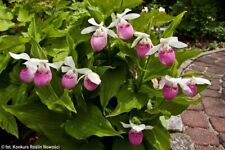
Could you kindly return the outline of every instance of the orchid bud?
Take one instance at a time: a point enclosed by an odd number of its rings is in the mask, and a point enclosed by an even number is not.
[[[117,27],[117,33],[121,39],[126,40],[128,40],[133,37],[134,32],[133,27],[131,24],[125,21],[126,22],[120,23]]]
[[[94,91],[97,87],[98,85],[92,82],[88,77],[89,76],[85,76],[84,81],[84,87],[89,91]]]
[[[36,86],[41,87],[45,86],[49,84],[52,78],[52,74],[50,69],[49,66],[45,65],[47,64],[41,63],[37,66],[38,68],[34,76],[34,82]]]
[[[159,58],[160,62],[164,65],[169,66],[173,65],[175,61],[175,55],[174,50],[170,47],[161,47],[159,53]]]
[[[150,49],[151,51],[152,45],[152,44],[149,38],[143,38],[143,39],[139,41],[135,47],[137,55],[141,57],[146,57],[147,53],[149,53]]]
[[[163,89],[163,94],[165,99],[170,101],[171,100],[175,98],[177,96],[178,92],[178,86],[176,85],[171,86],[167,84],[164,85],[162,91]]]
[[[70,71],[65,74],[63,76],[61,80],[61,83],[65,90],[66,89],[70,89],[74,88],[77,84],[78,80],[77,82],[77,74],[72,71]]]
[[[96,32],[92,35],[91,40],[91,46],[93,49],[94,50],[97,52],[101,51],[107,44],[107,36],[104,32],[100,30],[96,30]]]
[[[130,143],[135,146],[137,146],[141,144],[143,140],[143,132],[142,131],[138,132],[136,130],[132,129],[128,132],[130,133],[128,135]]]
[[[191,97],[192,97],[196,96],[197,92],[197,86],[195,84],[191,84],[191,83],[187,85],[190,89],[191,91],[190,92],[183,90],[183,92],[186,96]]]
[[[20,76],[19,74],[20,80],[21,80],[25,83],[29,83],[33,82],[34,78],[34,73],[28,68],[27,67],[23,68],[20,72]]]

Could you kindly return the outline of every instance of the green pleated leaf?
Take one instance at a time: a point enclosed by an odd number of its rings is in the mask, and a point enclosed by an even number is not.
[[[18,118],[23,124],[37,132],[40,133],[44,134],[51,142],[57,145],[60,145],[62,149],[69,149],[73,148],[75,149],[79,147],[77,143],[74,139],[67,135],[62,127],[62,125],[68,118],[66,115],[57,113],[49,110],[42,104],[38,102],[33,102],[25,104],[21,105],[9,106],[4,106],[4,110],[12,114]]]
[[[11,20],[13,19],[13,15],[7,7],[3,5],[1,5],[0,8],[0,19]]]
[[[5,54],[0,54],[0,63],[1,61],[0,66],[0,75],[4,69],[5,71],[5,69],[7,66],[10,60],[10,56],[8,54],[4,55]]]
[[[20,7],[19,10],[18,16],[17,20],[21,22],[25,22],[23,23],[28,22],[30,22],[32,19],[34,15],[35,14],[31,14],[28,10],[28,9],[24,7]]]
[[[76,113],[76,109],[75,108],[72,100],[70,96],[69,95],[69,91],[65,90],[64,93],[61,98],[63,100],[59,102],[61,105],[67,107],[65,108],[72,112]]]
[[[127,8],[134,8],[142,4],[143,2],[143,0],[131,0],[133,1],[129,0],[120,0],[119,2],[120,6],[119,7],[120,9],[118,10],[123,11]]]
[[[5,31],[9,29],[10,28],[14,27],[15,25],[16,24],[9,20],[4,20],[0,19],[0,31]]]
[[[32,57],[43,59],[46,59],[47,57],[45,52],[37,41],[33,38],[31,40],[31,45],[32,45],[31,49],[31,53]]]
[[[64,94],[60,97],[58,97],[51,85],[48,86],[40,88],[36,88],[36,92],[37,94],[40,98],[43,104],[44,104],[51,110],[60,112],[69,111],[76,113],[76,110],[70,97],[68,91],[64,91]]]
[[[112,150],[146,150],[148,149],[145,149],[144,144],[140,144],[139,146],[135,146],[131,145],[127,139],[115,138],[117,139],[114,139],[113,147]]]
[[[165,13],[159,12],[158,10],[154,9],[150,12],[146,13],[147,12],[142,12],[140,17],[136,19],[131,21],[132,23],[132,24],[137,31],[145,32],[149,33],[152,29],[152,27],[159,26],[161,26],[172,21],[174,18],[174,17],[169,15]]]
[[[164,65],[160,62],[158,57],[151,56],[150,60],[146,68],[147,70],[144,77],[144,81],[148,81],[152,79],[167,75],[170,73],[170,69],[172,68]]]
[[[139,110],[140,109],[146,104],[148,99],[147,99],[146,95],[132,92],[133,91],[128,90],[128,88],[127,86],[123,86],[125,87],[121,88],[119,92],[116,97],[117,97],[117,103],[118,103],[114,111],[107,116],[115,116],[125,112],[128,112],[135,108]]]
[[[116,95],[125,78],[125,71],[122,67],[112,70],[107,70],[103,75],[101,78],[102,81],[100,87],[101,87],[100,94],[100,98],[101,104],[104,108],[106,106],[111,98]]]
[[[133,1],[127,0],[105,0],[104,3],[100,0],[87,0],[85,1],[88,5],[88,7],[91,11],[90,13],[96,18],[100,20],[98,21],[103,21],[108,17],[114,12],[119,10],[119,12],[121,12],[125,10],[127,8],[132,8],[136,7],[142,3],[144,1],[140,0],[131,0]]]
[[[19,138],[18,133],[19,135],[18,131],[17,122],[16,124],[16,119],[11,114],[7,112],[0,106],[0,128],[4,129],[4,130],[13,135],[17,137],[18,138]]]
[[[198,103],[202,100],[200,99],[202,98],[194,100],[192,99],[188,99],[188,97],[184,97],[178,96],[176,98],[171,101],[162,100],[162,102],[159,107],[159,109],[164,110],[166,110],[172,114],[170,115],[178,115],[182,113],[186,108],[187,110],[187,107],[191,105],[195,105],[200,104]]]
[[[11,49],[10,50],[15,47],[26,43],[30,41],[30,38],[25,37],[21,36],[13,35],[3,35],[5,36],[0,36],[0,50],[7,50]]]
[[[113,129],[113,128],[110,122],[103,116],[101,112],[97,107],[93,105],[89,105],[88,109],[87,107],[87,112],[83,111],[84,110],[79,111],[75,119],[73,120],[68,121],[65,125],[65,129],[68,134],[77,139],[85,139],[93,135],[95,135],[99,137],[110,136],[115,136],[121,134],[121,133]]]
[[[179,64],[180,65],[187,60],[188,60],[197,56],[200,54],[201,54],[202,51],[200,50],[186,50],[182,51],[178,50],[176,52],[176,59]]]
[[[175,18],[168,28],[167,29],[163,34],[162,37],[167,38],[167,37],[171,37],[173,34],[173,33],[177,27],[180,23],[183,17],[186,12],[187,11],[184,11],[177,16]]]
[[[169,150],[170,148],[170,136],[168,131],[161,125],[156,125],[158,126],[153,126],[155,127],[151,130],[145,130],[144,133],[144,141],[146,145],[146,149],[151,150],[149,149],[160,150]]]

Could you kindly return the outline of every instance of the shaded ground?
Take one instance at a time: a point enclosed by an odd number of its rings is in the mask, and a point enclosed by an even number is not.
[[[186,70],[197,70],[205,73],[211,80],[212,85],[208,87],[205,91],[201,93],[204,98],[200,105],[192,106],[182,113],[181,117],[185,128],[184,132],[191,137],[192,142],[195,144],[195,150],[225,150],[225,50],[220,52],[214,53],[203,56],[195,60]]]

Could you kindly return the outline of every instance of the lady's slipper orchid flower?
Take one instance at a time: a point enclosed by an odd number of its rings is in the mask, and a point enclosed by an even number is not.
[[[113,21],[109,26],[110,28],[116,26],[117,32],[117,33],[121,39],[126,40],[127,40],[133,37],[134,29],[133,31],[133,26],[125,20],[130,20],[135,19],[139,17],[140,17],[140,15],[136,13],[132,13],[128,14],[126,14],[132,10],[128,9],[125,9],[125,11],[123,13],[119,14],[116,15],[116,19],[114,20]]]
[[[61,68],[63,73],[65,73],[62,78],[61,81],[62,86],[66,89],[71,89],[77,85],[78,81],[78,72],[77,74],[75,64],[72,57],[70,56],[68,57],[66,57],[64,61],[64,64],[67,66],[62,66],[62,68]]]
[[[199,77],[193,77],[191,78],[184,78],[180,81],[180,85],[184,94],[189,97],[193,97],[197,95],[197,88],[196,84],[206,84],[211,85],[210,81],[206,79]]]
[[[151,126],[147,126],[144,124],[137,125],[132,123],[130,124],[126,124],[122,122],[121,123],[124,128],[131,128],[131,130],[129,132],[128,136],[129,140],[132,145],[136,146],[141,144],[143,140],[143,132],[141,131],[145,130],[148,130],[154,128]]]
[[[26,66],[26,68],[22,69],[20,73],[20,78],[23,82],[28,83],[30,83],[34,81],[35,85],[39,87],[46,86],[50,82],[52,78],[52,74],[50,68],[51,67],[57,69],[62,65],[62,62],[50,63],[48,63],[48,60],[43,60],[35,58],[29,58],[31,57],[27,54],[26,53],[16,54],[9,52],[10,56],[14,58],[15,59],[22,59],[27,61],[24,63]]]
[[[96,89],[97,87],[101,82],[99,75],[91,70],[87,68],[80,68],[82,69],[77,69],[77,70],[79,73],[84,74],[84,83],[83,81],[84,86],[88,91],[92,91]]]
[[[84,86],[87,90],[92,91],[96,89],[97,87],[101,82],[100,78],[98,74],[93,72],[93,71],[87,68],[83,68],[77,69],[75,66],[75,64],[71,56],[65,58],[64,64],[67,65],[62,67],[62,72],[66,73],[63,77],[61,81],[62,84],[64,88],[69,89],[73,88],[78,82],[80,79],[84,77]],[[78,73],[83,74],[77,81]]]
[[[131,48],[132,46],[132,48],[135,47],[137,55],[141,57],[143,57],[147,56],[147,55],[151,50],[153,46],[150,38],[149,37],[151,36],[145,33],[139,32],[135,32],[136,33],[134,33],[136,37],[137,35],[137,37],[132,44]]]
[[[159,84],[159,88],[162,89],[163,95],[166,100],[172,100],[177,96],[179,89],[178,85],[181,81],[181,78],[173,78],[168,76],[164,76],[166,77],[162,78]]]
[[[94,33],[91,38],[91,45],[94,51],[98,51],[97,52],[102,50],[107,44],[107,35],[109,35],[115,38],[118,36],[111,30],[110,29],[103,26],[103,22],[99,24],[93,19],[95,18],[92,18],[87,21],[94,26],[91,26],[86,28],[81,31],[81,34],[87,34],[93,32],[94,32]]]
[[[183,48],[188,46],[184,43],[177,40],[179,39],[176,37],[170,37],[168,38],[161,38],[160,40],[160,44],[157,44],[159,45],[153,47],[149,53],[146,55],[151,55],[157,52],[158,50],[159,55],[159,59],[161,63],[167,66],[170,66],[174,64],[175,60],[175,53],[172,47],[179,48]]]

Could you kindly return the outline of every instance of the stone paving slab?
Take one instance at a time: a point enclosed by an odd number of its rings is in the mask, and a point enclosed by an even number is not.
[[[191,70],[200,71],[205,73],[211,81],[212,85],[210,86],[204,91],[200,94],[204,97],[202,101],[199,105],[190,106],[187,110],[182,113],[181,116],[183,123],[185,127],[184,132],[189,135],[192,141],[195,145],[195,150],[225,150],[225,51],[221,51],[214,53],[208,53],[208,55],[204,55],[196,59],[186,68],[184,72]]]

